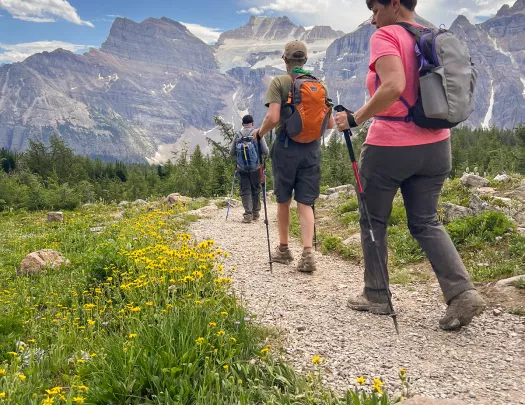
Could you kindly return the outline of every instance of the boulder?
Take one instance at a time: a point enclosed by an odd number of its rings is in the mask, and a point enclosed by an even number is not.
[[[165,202],[168,206],[172,207],[174,205],[181,204],[184,206],[188,205],[191,201],[191,198],[184,196],[183,196],[178,193],[173,193],[166,197]]]
[[[147,201],[140,199],[135,200],[132,204],[132,205],[137,206],[143,206],[148,204]]]
[[[319,200],[326,201],[328,200],[330,196],[326,194],[322,194],[319,196]]]
[[[522,185],[512,190],[507,193],[507,197],[513,197],[521,200],[525,200],[525,185]]]
[[[346,246],[354,244],[360,244],[361,242],[361,235],[360,233],[356,233],[347,239],[342,242],[342,244]]]
[[[450,203],[446,202],[439,205],[443,211],[443,221],[446,223],[451,222],[455,220],[469,216],[471,214],[471,210],[469,208]]]
[[[458,400],[448,400],[450,399],[442,400],[432,399],[419,396],[416,396],[412,398],[402,402],[403,405],[466,405],[466,403]]]
[[[47,222],[64,222],[63,212],[49,212],[47,215]]]
[[[336,193],[355,193],[354,186],[350,184],[346,185],[345,185],[327,189],[324,194],[330,195]]]
[[[130,203],[127,201],[121,201],[118,205],[118,207],[125,207],[129,205]]]
[[[506,174],[500,174],[494,178],[494,181],[499,182],[507,183],[512,181],[511,177],[510,177]]]
[[[486,187],[490,184],[489,180],[480,176],[473,174],[467,173],[463,175],[463,176],[460,180],[463,185],[467,187],[479,188],[480,187]]]
[[[231,208],[235,208],[243,205],[241,201],[234,198],[231,199],[231,203],[229,197],[225,197],[224,200],[225,205],[227,208],[229,203]]]
[[[18,277],[31,274],[37,274],[46,268],[57,268],[61,266],[70,264],[69,260],[66,260],[59,252],[52,250],[45,249],[28,254],[24,259],[23,259],[17,272]]]
[[[218,210],[218,208],[215,204],[211,204],[211,205],[206,206],[196,210],[190,211],[189,210],[188,214],[193,215],[201,216],[202,215],[211,215]]]
[[[124,217],[124,216],[123,212],[119,212],[111,214],[110,215],[111,217],[117,219],[123,219]]]

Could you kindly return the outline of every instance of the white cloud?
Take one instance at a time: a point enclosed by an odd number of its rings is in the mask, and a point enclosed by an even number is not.
[[[192,34],[199,38],[206,43],[210,44],[216,42],[222,32],[220,29],[207,27],[197,24],[187,23],[181,22]]]
[[[258,11],[250,14],[274,13],[280,15],[288,15],[296,24],[308,25],[329,25],[333,28],[349,32],[355,29],[360,24],[370,18],[371,14],[366,5],[365,0],[247,0],[243,2],[246,7],[238,13],[249,13],[249,9]],[[478,22],[477,18],[493,15],[504,4],[513,4],[515,0],[419,0],[416,10],[420,15],[436,25],[444,24],[448,27],[459,14],[465,14],[473,23]]]
[[[265,11],[264,9],[255,7],[251,7],[253,8],[239,10],[238,13],[239,14],[245,14],[256,15],[260,15],[264,13]]]
[[[6,44],[0,43],[0,49],[4,49],[4,52],[0,52],[0,63],[8,63],[19,62],[36,53],[47,51],[52,51],[61,48],[73,52],[77,52],[86,49],[86,46],[59,41],[40,41],[36,42],[15,44]]]
[[[34,22],[54,22],[61,19],[80,25],[85,25],[90,27],[94,27],[91,22],[82,20],[78,14],[75,8],[71,6],[67,0],[0,0],[0,8],[4,9],[17,19]]]

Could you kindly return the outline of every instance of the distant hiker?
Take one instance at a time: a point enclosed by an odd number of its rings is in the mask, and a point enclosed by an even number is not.
[[[348,304],[353,310],[368,311],[377,314],[389,314],[386,292],[388,286],[383,284],[378,260],[382,261],[386,269],[387,257],[387,225],[396,193],[400,188],[404,200],[410,232],[425,252],[439,281],[448,309],[439,324],[443,330],[457,329],[468,324],[484,310],[485,302],[476,290],[462,261],[446,230],[438,221],[437,206],[443,185],[451,170],[450,129],[427,129],[436,124],[435,128],[445,128],[446,122],[425,124],[424,119],[416,125],[409,109],[418,100],[420,60],[416,56],[414,35],[398,23],[407,23],[416,27],[422,27],[414,21],[414,10],[418,0],[366,0],[367,5],[373,12],[373,23],[378,29],[371,38],[369,71],[366,82],[371,99],[355,113],[340,112],[336,116],[336,122],[340,131],[355,127],[375,117],[362,150],[360,166],[363,185],[374,232],[381,251],[379,259],[370,248],[371,238],[365,216],[361,215],[361,237],[365,264],[364,289],[361,295],[349,299]],[[441,48],[437,55],[442,55],[446,52],[462,54],[453,60],[457,67],[464,57],[466,85],[470,87],[470,62],[466,51]],[[448,46],[451,42],[445,43],[427,36],[431,46]],[[440,107],[447,108],[447,98]],[[456,91],[452,85],[447,91]],[[452,68],[445,75],[454,73]],[[469,111],[462,111],[468,117]],[[468,110],[468,98],[465,105]]]
[[[255,130],[253,116],[247,115],[242,118],[242,129],[237,133],[235,138],[232,143],[230,151],[231,155],[236,157],[237,167],[240,180],[240,194],[245,211],[243,219],[243,223],[249,223],[253,220],[258,220],[260,216],[261,205],[260,200],[261,185],[259,157],[258,156],[257,143],[253,135]],[[269,153],[268,147],[264,139],[261,141],[262,155],[267,156]]]
[[[325,86],[322,82],[303,69],[307,59],[307,49],[304,43],[296,40],[286,44],[283,57],[288,74],[276,77],[272,80],[266,98],[267,114],[260,129],[255,133],[255,137],[262,137],[275,128],[277,138],[272,147],[271,153],[274,182],[274,191],[278,205],[278,226],[280,242],[271,257],[274,262],[288,264],[294,260],[289,248],[290,206],[293,192],[299,212],[304,250],[296,270],[303,272],[312,272],[316,270],[315,258],[313,250],[314,219],[313,206],[320,193],[320,168],[321,160],[320,139],[326,129],[330,129],[336,126],[332,114],[332,105]]]

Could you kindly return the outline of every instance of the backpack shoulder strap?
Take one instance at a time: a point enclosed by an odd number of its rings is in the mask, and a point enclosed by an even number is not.
[[[417,27],[409,23],[403,22],[399,22],[395,24],[398,25],[404,28],[410,33],[418,39],[419,38],[425,33],[428,33],[432,29],[428,28]]]

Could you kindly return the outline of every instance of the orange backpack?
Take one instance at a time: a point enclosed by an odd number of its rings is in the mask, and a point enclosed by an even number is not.
[[[327,93],[321,81],[313,75],[305,74],[295,75],[291,74],[292,83],[287,102],[283,105],[281,113],[284,119],[283,131],[292,140],[299,143],[310,143],[317,140],[322,136],[328,125],[332,110],[333,104],[331,100],[327,97]]]

